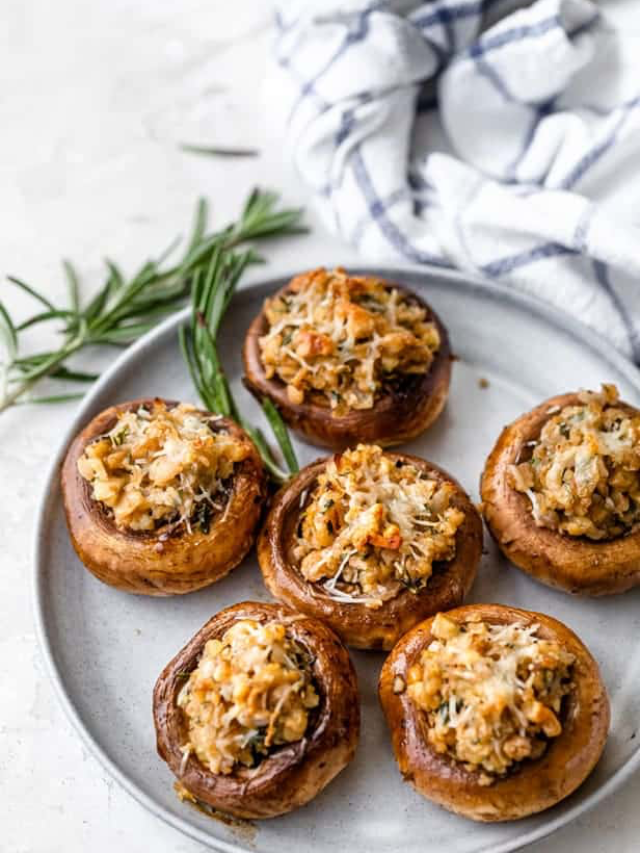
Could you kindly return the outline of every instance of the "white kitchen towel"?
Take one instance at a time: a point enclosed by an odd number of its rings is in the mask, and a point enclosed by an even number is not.
[[[323,218],[333,231],[358,248],[365,260],[400,260],[461,269],[534,294],[571,313],[605,336],[619,349],[640,364],[640,38],[625,44],[624,33],[615,32],[590,0],[539,0],[523,9],[503,0],[377,0],[287,0],[278,11],[275,84],[295,165],[316,196]]]

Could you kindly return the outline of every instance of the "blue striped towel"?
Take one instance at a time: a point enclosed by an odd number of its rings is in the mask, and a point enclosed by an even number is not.
[[[637,37],[630,48],[589,0],[539,0],[530,6],[493,0],[339,0],[286,0],[277,15],[275,99],[283,108],[291,153],[299,173],[313,191],[325,223],[369,260],[391,260],[461,269],[534,294],[576,315],[640,364],[640,54]]]

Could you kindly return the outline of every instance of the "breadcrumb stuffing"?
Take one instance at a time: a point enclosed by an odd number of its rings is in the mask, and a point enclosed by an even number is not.
[[[291,404],[300,404],[319,395],[328,401],[334,415],[342,415],[351,410],[372,408],[384,385],[399,375],[427,373],[441,342],[438,330],[423,306],[383,280],[348,275],[342,268],[331,271],[318,269],[294,279],[287,293],[265,301],[265,312],[270,329],[260,340],[261,357],[267,379],[276,376],[286,384]]]
[[[294,550],[301,574],[309,581],[317,584],[334,599],[347,603],[362,603],[375,609],[407,588],[415,592],[426,586],[437,561],[449,561],[454,557],[456,532],[464,520],[464,513],[451,503],[456,490],[453,484],[430,479],[414,465],[394,458],[375,445],[359,445],[354,449],[333,457],[320,475],[304,511]]]
[[[632,415],[618,406],[618,391],[615,385],[603,385],[601,392],[581,392],[579,405],[550,408],[547,413],[552,415],[546,422],[537,441],[530,442],[530,458],[510,466],[508,476],[511,487],[528,496],[536,524],[573,536],[585,536],[594,540],[611,539],[631,531],[640,521],[640,413]]]
[[[571,691],[574,656],[558,643],[537,637],[538,624],[527,626],[517,623],[497,625],[481,621],[470,621],[461,625],[443,614],[437,614],[430,630],[434,638],[407,674],[407,692],[411,700],[427,715],[429,743],[435,751],[462,763],[468,770],[481,770],[481,784],[489,785],[524,759],[537,759],[544,753],[550,740],[562,733],[561,717],[562,699]]]
[[[255,765],[275,747],[301,740],[309,724],[309,712],[319,704],[319,697],[310,674],[306,653],[287,635],[285,623],[276,621],[261,623],[248,618],[234,623],[220,639],[208,640],[197,667],[190,675],[177,700],[188,725],[188,739],[182,748],[186,760],[192,752],[214,774],[229,774],[239,765],[250,767]]]
[[[210,429],[215,416],[208,416],[185,403],[169,409],[162,400],[155,400],[150,408],[141,407],[136,411],[121,412],[114,427],[107,433],[88,444],[77,465],[80,475],[92,485],[92,498],[102,504],[112,515],[116,528],[137,531],[150,531],[167,524],[185,524],[190,531],[193,523],[206,534],[213,512],[222,509],[224,483],[232,474],[235,465],[251,453],[248,443],[232,436],[225,431]]]

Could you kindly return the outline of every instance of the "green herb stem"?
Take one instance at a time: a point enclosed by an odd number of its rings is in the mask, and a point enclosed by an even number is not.
[[[228,254],[229,250],[249,242],[300,233],[306,230],[301,224],[301,209],[278,209],[278,195],[257,189],[248,196],[239,219],[219,231],[207,232],[208,209],[205,199],[198,202],[190,237],[181,259],[165,268],[166,260],[176,247],[175,242],[155,260],[145,261],[131,279],[127,279],[113,260],[106,260],[107,273],[104,284],[86,305],[81,305],[79,276],[70,261],[63,262],[69,295],[69,306],[59,308],[33,286],[16,277],[9,277],[9,281],[39,303],[40,311],[16,325],[5,304],[0,299],[0,335],[4,341],[6,356],[0,365],[0,413],[18,402],[29,403],[29,393],[44,378],[86,383],[92,381],[93,375],[65,367],[67,360],[85,347],[99,345],[126,346],[151,329],[161,320],[180,306],[198,282],[202,294],[207,292],[206,275],[214,275],[218,264],[235,264],[233,269],[225,267],[225,277],[241,274],[247,264],[259,262],[262,258],[252,249],[238,256]],[[20,335],[28,328],[48,322],[60,322],[60,346],[50,352],[20,356]],[[221,316],[228,305],[233,290],[224,289],[216,298],[216,305],[204,304],[198,308],[206,322],[196,337],[197,359],[201,349],[211,351],[209,337],[215,340]],[[212,378],[218,383],[214,393],[219,397],[227,392],[219,382],[214,358]],[[38,398],[52,402],[70,398],[65,393]]]
[[[241,425],[254,442],[272,479],[278,483],[285,482],[291,474],[298,471],[298,464],[285,426],[275,406],[268,399],[263,402],[263,410],[278,442],[289,471],[284,470],[276,461],[262,431],[247,421],[241,413],[234,399],[218,352],[217,337],[224,315],[243,272],[252,259],[251,251],[236,254],[220,245],[211,256],[208,269],[194,281],[191,300],[192,307],[189,325],[179,330],[179,340],[184,359],[195,387],[201,399],[208,410],[232,419]]]

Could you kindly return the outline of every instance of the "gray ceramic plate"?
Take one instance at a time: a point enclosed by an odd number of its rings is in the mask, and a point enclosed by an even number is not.
[[[219,850],[294,853],[306,849],[336,853],[357,850],[379,853],[510,851],[547,834],[576,817],[623,782],[640,762],[635,731],[640,715],[640,657],[635,639],[640,633],[640,591],[602,600],[584,600],[547,589],[506,564],[486,535],[487,550],[470,600],[504,603],[542,611],[568,623],[586,642],[600,663],[612,700],[612,731],[603,759],[586,784],[563,804],[539,816],[506,825],[475,825],[428,803],[403,782],[395,766],[376,695],[376,680],[383,656],[373,653],[354,653],[362,693],[363,731],[356,759],[312,804],[290,815],[252,827],[229,827],[176,800],[172,775],[156,755],[150,705],[153,683],[166,662],[213,613],[235,601],[267,598],[253,555],[220,584],[184,597],[157,599],[128,595],[101,584],[82,568],[69,543],[60,500],[58,469],[64,447],[79,428],[103,407],[143,395],[197,400],[179,352],[176,331],[185,313],[167,322],[125,352],[88,395],[70,428],[51,470],[37,525],[35,588],[37,626],[48,668],[62,701],[80,736],[119,782],[152,812],[191,836]],[[456,356],[449,407],[432,429],[408,449],[449,469],[477,500],[478,478],[487,454],[503,425],[542,399],[562,391],[616,381],[625,399],[640,404],[640,376],[634,367],[580,325],[529,298],[440,272],[375,270],[421,291],[449,327]],[[239,292],[225,322],[220,349],[242,408],[260,421],[260,412],[240,383],[240,342],[264,297],[285,282],[281,278]],[[300,444],[297,449],[303,463],[317,457],[318,451]]]

